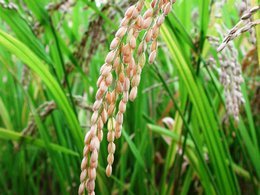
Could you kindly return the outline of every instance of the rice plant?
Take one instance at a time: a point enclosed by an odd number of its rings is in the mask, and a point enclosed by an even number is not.
[[[224,1],[220,0],[214,1],[206,0],[192,1],[158,0],[88,1],[60,0],[55,1],[41,0],[36,1],[0,0],[0,142],[1,146],[0,159],[0,194],[156,194],[260,194],[260,154],[259,150],[260,126],[260,87],[259,83],[260,53],[260,4],[258,0]]]

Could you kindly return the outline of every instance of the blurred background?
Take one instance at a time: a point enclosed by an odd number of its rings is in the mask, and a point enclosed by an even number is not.
[[[154,65],[146,64],[142,72],[140,85],[135,102],[128,104],[124,120],[122,139],[115,141],[117,147],[112,175],[109,179],[105,174],[107,159],[107,139],[102,139],[96,185],[96,194],[147,194],[151,195],[186,194],[260,194],[260,155],[259,151],[260,125],[260,91],[259,56],[260,31],[259,26],[242,34],[230,43],[232,50],[227,48],[218,55],[217,48],[232,27],[239,22],[241,16],[254,6],[260,5],[257,0],[248,1],[222,0],[177,0],[161,29],[157,59]],[[92,111],[91,107],[95,100],[96,84],[99,74],[99,69],[102,65],[112,40],[126,9],[137,1],[133,0],[84,1],[60,0],[51,1],[47,0],[16,0],[8,1],[0,0],[0,174],[0,194],[77,194],[79,184],[80,166],[82,155],[84,135],[89,130]],[[236,64],[241,67],[244,80],[240,87],[245,101],[240,107],[239,121],[228,115],[224,90],[219,78],[222,63],[232,64],[231,52],[237,53]],[[257,12],[249,21],[259,19]],[[104,138],[108,131],[104,128]]]

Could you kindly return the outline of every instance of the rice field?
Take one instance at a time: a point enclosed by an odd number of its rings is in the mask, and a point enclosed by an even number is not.
[[[0,176],[0,195],[60,194],[119,195],[123,194],[138,195],[175,195],[198,194],[235,195],[260,194],[260,16],[260,1],[256,0],[189,0],[95,0],[57,0],[53,1],[45,0],[0,0]]]

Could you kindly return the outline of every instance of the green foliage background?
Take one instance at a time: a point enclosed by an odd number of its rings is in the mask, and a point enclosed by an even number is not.
[[[222,18],[215,18],[216,6],[219,1],[202,0],[196,1],[178,0],[161,28],[159,53],[155,65],[145,65],[136,101],[128,105],[124,123],[123,137],[116,141],[117,148],[112,178],[105,177],[107,149],[107,140],[102,141],[96,187],[96,194],[255,194],[260,194],[259,111],[260,107],[259,62],[256,56],[260,49],[250,43],[250,33],[245,33],[234,42],[239,54],[239,61],[242,65],[245,82],[241,88],[246,101],[241,108],[240,123],[235,123],[233,119],[226,116],[223,88],[218,80],[219,59],[217,57],[216,48],[211,47],[206,38],[209,34],[216,36],[222,40],[225,35],[219,35],[215,27],[216,23],[231,28],[239,21],[239,11],[235,8],[241,1],[227,0],[221,11]],[[65,12],[61,10],[47,11],[46,5],[59,2],[46,0],[28,1],[15,1],[17,9],[7,8],[0,2],[0,174],[0,194],[77,194],[84,135],[90,124],[91,111],[75,103],[75,97],[81,97],[81,104],[91,106],[95,100],[96,82],[99,75],[99,70],[109,49],[109,45],[125,10],[133,2],[113,1],[108,4],[98,4],[93,1],[78,1]],[[53,100],[57,108],[42,120],[40,105]],[[164,125],[162,119],[166,117],[170,117],[175,121],[171,127]],[[32,122],[36,125],[32,132],[24,133]],[[206,63],[212,55],[216,61],[216,65]],[[249,63],[245,62],[252,52],[252,58]],[[256,1],[251,2],[256,5]]]

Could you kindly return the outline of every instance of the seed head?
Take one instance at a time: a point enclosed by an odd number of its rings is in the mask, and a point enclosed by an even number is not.
[[[112,166],[108,164],[106,168],[106,174],[109,178],[111,176],[112,172]]]
[[[96,169],[98,165],[98,154],[100,147],[100,143],[103,138],[103,129],[106,125],[108,130],[106,137],[108,142],[108,151],[106,172],[107,176],[111,176],[112,172],[112,165],[114,161],[115,146],[114,142],[115,138],[119,139],[122,133],[124,116],[129,98],[132,102],[136,98],[138,89],[141,79],[141,73],[146,61],[147,44],[150,48],[149,62],[152,63],[155,61],[157,50],[157,38],[159,34],[160,28],[165,19],[165,16],[171,11],[171,5],[176,1],[162,0],[153,0],[149,9],[146,10],[143,15],[141,14],[144,7],[144,0],[139,0],[136,5],[131,6],[127,9],[113,40],[110,45],[110,51],[105,58],[105,62],[100,69],[100,75],[97,82],[98,89],[95,96],[95,101],[93,105],[93,113],[91,117],[91,127],[84,138],[85,146],[83,152],[83,159],[81,163],[81,171],[80,179],[81,183],[78,192],[80,195],[84,193],[85,187],[90,195],[95,194],[94,189],[95,189]],[[139,44],[137,40],[142,40]],[[143,33],[139,32],[146,31]]]

